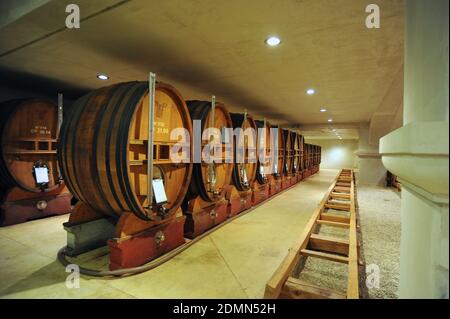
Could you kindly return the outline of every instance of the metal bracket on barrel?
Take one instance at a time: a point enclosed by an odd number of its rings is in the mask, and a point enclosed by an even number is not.
[[[58,93],[58,97],[57,114],[57,125],[56,136],[56,140],[59,141],[59,137],[61,128],[63,121],[63,95],[62,93]],[[59,165],[57,165],[58,181],[58,183],[61,183],[63,179],[60,169]]]
[[[219,192],[215,189],[216,177],[215,165],[214,161],[209,160],[211,161],[208,165],[208,178],[210,185],[210,191],[214,196],[218,196]],[[211,107],[210,124],[210,128],[214,128],[215,126],[215,109],[216,97],[212,94],[211,101]],[[209,137],[211,143],[211,134]],[[211,148],[210,150],[210,156],[211,154]]]
[[[147,160],[147,200],[148,208],[151,214],[153,207],[153,157],[154,135],[154,115],[155,101],[156,79],[156,74],[151,72],[149,74],[149,96],[148,119],[148,137]],[[156,202],[159,214],[164,217],[169,210],[162,205],[168,201],[157,202]],[[162,197],[166,198],[164,187],[160,187],[160,189],[158,189],[158,193],[163,193]],[[157,197],[154,199],[158,199]]]

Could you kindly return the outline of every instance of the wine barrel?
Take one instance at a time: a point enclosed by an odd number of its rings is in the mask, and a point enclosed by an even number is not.
[[[321,146],[317,147],[319,148],[318,151],[318,163],[320,166],[321,162]]]
[[[309,169],[310,167],[310,144],[306,143],[304,143],[304,167],[305,169]]]
[[[265,121],[256,120],[255,123],[258,130],[257,131],[258,140],[257,143],[260,152],[265,151],[266,159],[266,163],[261,163],[259,155],[258,158],[256,179],[259,184],[263,185],[269,182],[269,175],[271,170],[270,163],[270,146],[271,148],[270,139],[271,135],[270,134],[270,127],[271,127],[269,122]],[[262,145],[265,145],[265,149],[262,148]],[[264,132],[265,134],[261,133]]]
[[[298,134],[299,138],[300,155],[300,159],[299,163],[300,167],[300,171],[303,171],[305,169],[304,162],[304,136],[300,134],[299,135]]]
[[[279,153],[278,154],[278,158],[276,162],[277,163],[273,163],[273,174],[272,174],[275,179],[280,179],[283,172],[283,170],[285,157],[284,140],[283,131],[281,127],[275,125],[271,127],[276,129],[271,131],[274,135],[271,139],[271,151]],[[277,142],[277,149],[275,146],[275,138]]]
[[[256,177],[257,165],[257,128],[254,119],[249,115],[245,116],[244,114],[230,113],[231,119],[232,119],[233,129],[240,128],[242,129],[242,135],[238,136],[234,135],[234,143],[235,147],[234,158],[234,164],[232,177],[233,185],[240,191],[246,191],[250,189]],[[243,147],[244,149],[244,156],[238,163],[238,154],[237,150]],[[250,134],[245,139],[244,132],[250,128],[251,130]]]
[[[284,160],[283,173],[286,177],[292,174],[293,164],[293,142],[291,139],[291,131],[286,129],[282,129],[283,134],[284,150],[284,155],[285,159]]]
[[[201,158],[201,163],[193,163],[193,169],[192,178],[186,199],[191,199],[198,196],[205,201],[210,202],[217,202],[223,198],[230,184],[232,175],[233,167],[232,159],[233,153],[233,145],[232,141],[225,140],[227,135],[223,135],[222,138],[222,160],[220,164],[215,162],[210,164],[206,163]],[[212,127],[210,119],[211,111],[211,102],[205,101],[196,101],[187,101],[187,105],[189,110],[192,121],[201,121],[200,131],[202,135],[206,129]],[[224,105],[220,103],[215,103],[214,127],[221,130],[222,135],[225,132],[222,128],[232,128],[232,121],[229,113],[226,109]],[[197,145],[200,141],[194,140],[194,152],[200,145],[202,150],[205,145],[210,142],[202,139],[201,144]]]
[[[61,182],[56,153],[56,149],[58,134],[58,108],[56,104],[48,100],[42,99],[18,99],[0,103],[0,131],[1,135],[0,166],[0,189],[2,193],[11,188],[16,186],[28,192],[50,192],[60,186]]]
[[[173,162],[170,155],[176,142],[170,138],[173,128],[184,128],[192,137],[192,128],[190,116],[184,100],[176,89],[168,84],[157,83],[155,90],[153,166],[153,178],[162,180],[167,200],[162,210],[160,205],[154,205],[149,209],[147,193],[148,176],[147,171],[148,123],[148,82],[127,82],[113,85],[95,90],[79,99],[75,103],[70,117],[65,121],[61,130],[61,138],[59,156],[64,178],[73,194],[96,211],[111,216],[118,217],[124,212],[131,212],[143,220],[161,221],[174,215],[181,204],[188,188],[192,172],[192,163],[188,160],[182,163]],[[181,137],[190,141],[186,135]]]
[[[301,139],[301,135],[294,131],[292,131],[291,134],[291,139],[293,146],[293,159],[292,172],[293,174],[297,174],[300,170],[301,169],[300,162],[300,155],[301,157],[300,151],[301,153],[300,147]]]

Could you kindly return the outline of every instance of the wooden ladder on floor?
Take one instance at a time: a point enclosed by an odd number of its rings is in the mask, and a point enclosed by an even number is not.
[[[264,297],[272,299],[280,298],[297,299],[326,298],[335,299],[359,299],[358,264],[358,251],[356,218],[355,185],[354,171],[343,168],[335,179],[309,221],[302,235],[295,245],[289,251],[282,263],[267,283]],[[348,265],[347,289],[345,293],[335,291],[306,282],[292,276],[293,271],[298,266],[300,261],[304,262],[307,257],[319,258]],[[349,229],[348,239],[343,239],[325,236],[315,233],[320,225]],[[328,213],[329,209],[348,212],[347,217],[334,213]]]

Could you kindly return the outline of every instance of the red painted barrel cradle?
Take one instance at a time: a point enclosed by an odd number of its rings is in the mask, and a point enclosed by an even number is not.
[[[183,210],[186,216],[185,235],[190,238],[193,238],[227,219],[227,202],[225,199],[225,195],[230,186],[232,174],[233,166],[232,160],[233,156],[233,143],[229,136],[225,133],[224,128],[232,128],[232,123],[230,114],[222,103],[215,103],[214,120],[211,122],[211,103],[207,101],[186,101],[193,121],[200,121],[200,130],[202,138],[201,144],[194,138],[194,150],[204,150],[206,146],[210,144],[210,140],[206,137],[205,131],[209,128],[214,128],[220,131],[222,140],[217,142],[221,145],[222,152],[220,160],[207,163],[204,158],[199,158],[200,163],[194,163],[192,178],[187,195],[183,204]]]
[[[70,212],[70,202],[71,196],[61,178],[57,160],[56,147],[58,143],[58,106],[50,100],[38,99],[20,99],[0,103],[0,131],[1,135],[0,148],[0,195],[1,199],[0,218],[0,225],[10,225],[42,217]]]
[[[113,85],[95,90],[76,101],[69,119],[64,123],[61,134],[60,159],[63,175],[71,191],[80,200],[70,217],[69,224],[86,222],[104,216],[112,217],[116,222],[116,238],[109,241],[110,251],[110,269],[136,266],[154,258],[184,243],[183,229],[185,220],[180,207],[188,188],[192,172],[192,164],[184,153],[186,162],[177,163],[171,160],[172,146],[177,142],[176,138],[188,141],[192,138],[192,126],[190,116],[184,100],[175,88],[167,84],[157,83],[155,92],[153,166],[153,179],[162,180],[167,201],[163,203],[156,203],[155,196],[150,210],[147,196],[148,184],[147,164],[149,123],[148,118],[148,82],[128,82]],[[176,128],[184,128],[190,136],[171,137],[171,131]]]

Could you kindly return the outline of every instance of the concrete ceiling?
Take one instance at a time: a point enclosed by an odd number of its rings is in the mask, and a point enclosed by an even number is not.
[[[107,0],[76,0],[80,7],[82,20],[80,29],[66,29],[64,25],[66,17],[65,6],[73,1],[41,1],[43,5],[0,28],[0,70],[2,76],[27,81],[29,85],[48,83],[58,89],[75,95],[115,82],[146,79],[150,70],[156,72],[159,79],[171,83],[178,88],[186,99],[208,99],[213,93],[233,111],[241,111],[245,108],[258,117],[267,117],[270,121],[293,127],[324,123],[331,116],[335,127],[348,123],[372,122],[375,113],[378,117],[373,127],[383,126],[386,118],[396,114],[403,93],[402,86],[404,3],[400,0],[376,0],[381,10],[381,29],[369,29],[365,28],[365,7],[371,1],[355,0],[230,0],[225,1],[175,0],[156,1],[142,0],[119,1]],[[277,35],[283,40],[279,47],[268,47],[263,41],[270,35]],[[109,74],[110,78],[107,82],[99,81],[95,76],[99,73]],[[304,91],[310,87],[316,88],[317,94],[308,97]],[[342,131],[344,137],[353,138],[354,131]],[[329,111],[324,113],[318,112],[323,106]],[[318,126],[316,131],[330,135]]]

